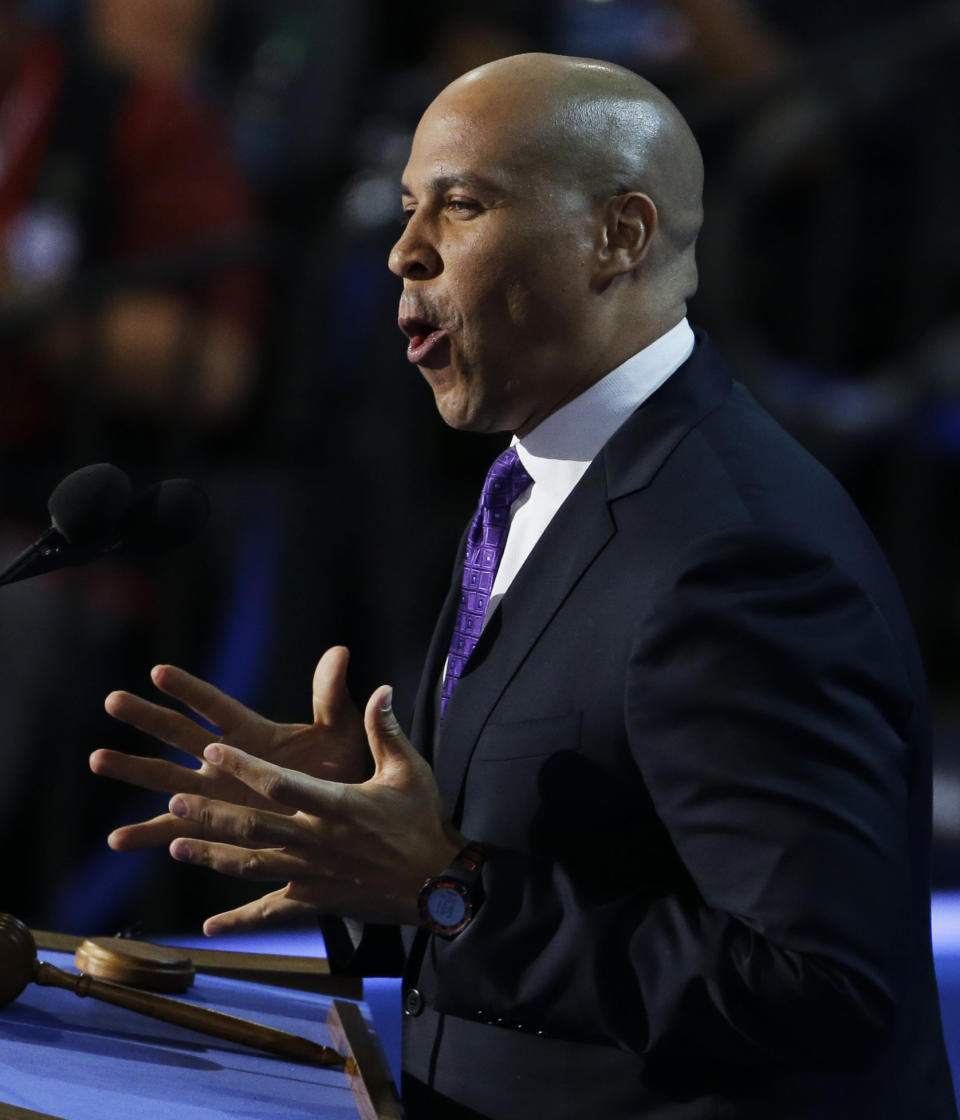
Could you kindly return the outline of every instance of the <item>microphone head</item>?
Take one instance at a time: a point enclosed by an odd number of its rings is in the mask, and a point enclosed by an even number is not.
[[[131,481],[122,470],[110,463],[100,463],[83,467],[64,478],[52,492],[48,501],[48,510],[53,527],[69,544],[82,548],[105,548],[114,539],[119,521],[129,506],[132,493]]]
[[[199,533],[209,518],[210,504],[207,495],[196,481],[181,478],[166,480],[152,485],[143,491],[133,502],[122,519],[116,534],[117,547],[126,552],[150,554],[171,550],[189,542]]]

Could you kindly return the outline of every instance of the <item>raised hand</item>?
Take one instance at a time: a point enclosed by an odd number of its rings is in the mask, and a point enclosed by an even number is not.
[[[170,800],[171,813],[192,827],[188,838],[174,839],[169,850],[176,859],[253,881],[287,882],[285,886],[239,908],[207,919],[203,931],[212,934],[309,913],[334,913],[365,920],[414,924],[418,921],[415,900],[425,878],[441,873],[467,841],[447,822],[433,774],[402,733],[390,707],[390,688],[379,688],[371,697],[365,712],[366,735],[375,766],[373,775],[361,784],[343,784],[274,765],[226,743],[209,745],[204,752],[205,764],[253,791],[256,797],[245,804],[213,800],[200,794],[178,793]]]
[[[343,783],[362,782],[374,770],[361,715],[346,690],[346,675],[349,653],[344,647],[333,647],[322,656],[313,675],[313,724],[280,724],[266,719],[208,683],[172,666],[158,666],[150,673],[155,686],[219,728],[223,738],[250,755],[310,776]],[[201,768],[101,749],[91,754],[90,765],[93,772],[153,791],[191,793],[241,806],[263,806],[268,804],[259,793],[229,773],[203,760],[203,750],[214,738],[209,730],[179,712],[123,691],[109,694],[105,704],[108,714],[201,761]],[[152,819],[116,829],[107,840],[118,851],[169,843],[175,837],[193,835],[191,823],[166,813]],[[291,813],[274,805],[274,811]]]

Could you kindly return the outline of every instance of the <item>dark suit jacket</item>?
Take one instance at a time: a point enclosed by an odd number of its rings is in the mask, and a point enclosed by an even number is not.
[[[521,1118],[699,1118],[936,1119],[957,1116],[942,1038],[929,935],[928,851],[930,784],[929,732],[921,662],[898,590],[877,545],[843,489],[727,373],[702,337],[691,359],[614,434],[546,531],[490,620],[447,709],[434,766],[445,804],[463,834],[491,848],[483,876],[486,899],[469,929],[452,942],[416,935],[404,988],[414,989],[405,1023],[406,1098],[411,1116]],[[458,594],[459,570],[430,650],[412,738],[430,755],[434,690],[445,656]]]

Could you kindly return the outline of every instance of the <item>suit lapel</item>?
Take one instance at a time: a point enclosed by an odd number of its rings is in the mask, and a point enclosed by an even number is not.
[[[605,484],[602,472],[593,465],[555,516],[488,621],[447,706],[434,769],[447,810],[453,812],[470,755],[494,706],[528,653],[585,570],[614,534],[614,528],[605,499]],[[576,526],[576,533],[568,532],[571,525]]]
[[[694,427],[724,402],[730,392],[731,380],[726,367],[702,332],[697,331],[697,344],[689,359],[650,397],[639,407],[606,444],[598,458],[603,462],[608,482],[608,497],[613,500],[648,486],[672,452]]]
[[[464,776],[478,738],[505,688],[580,578],[617,532],[611,503],[650,484],[675,447],[698,422],[725,399],[731,382],[701,337],[691,358],[623,424],[603,449],[548,526],[490,618],[447,707],[434,768],[445,805],[457,820]],[[432,641],[418,697],[413,739],[429,759],[433,737],[434,692],[447,652],[459,596],[463,545],[462,541],[454,578]]]
[[[415,747],[428,761],[432,762],[435,727],[435,701],[436,687],[447,655],[460,597],[464,556],[469,528],[469,523],[461,538],[448,592],[432,635],[418,689],[410,738]]]

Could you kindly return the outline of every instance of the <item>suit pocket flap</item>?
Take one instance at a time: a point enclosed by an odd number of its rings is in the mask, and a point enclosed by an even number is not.
[[[580,743],[581,713],[575,712],[562,715],[507,723],[488,723],[479,739],[471,763],[513,760],[546,756],[562,751],[578,750]]]

